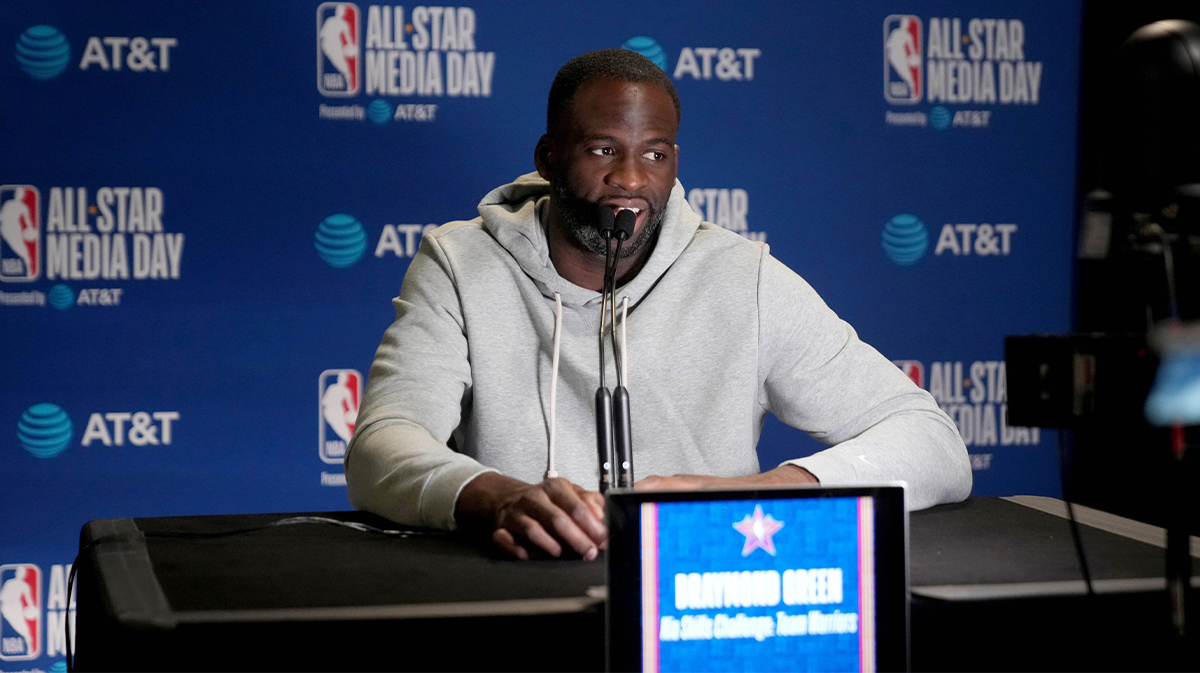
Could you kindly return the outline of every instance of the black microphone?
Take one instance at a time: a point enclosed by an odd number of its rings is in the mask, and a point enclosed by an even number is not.
[[[616,324],[615,274],[622,242],[632,237],[638,213],[628,209],[622,209],[618,212],[602,207],[597,220],[597,229],[606,244],[605,274],[602,290],[602,303],[599,336],[600,366],[600,385],[596,395],[597,447],[600,466],[600,488],[603,493],[610,487],[632,487],[634,478],[633,473],[632,443],[628,392],[622,377],[622,357],[617,347],[615,330]],[[618,373],[618,385],[611,394],[605,384],[604,331],[606,309],[612,312],[612,346]],[[616,242],[615,252],[608,245],[614,238]]]
[[[628,209],[622,209],[616,214],[614,223],[615,229],[613,234],[617,241],[617,245],[608,279],[609,291],[612,295],[613,327],[612,344],[618,372],[618,385],[612,393],[612,435],[615,463],[614,467],[617,477],[617,486],[625,488],[632,487],[634,481],[632,435],[631,429],[629,395],[621,373],[623,356],[618,354],[615,330],[616,325],[615,314],[616,303],[615,286],[615,270],[622,242],[632,237],[636,223],[637,213]]]
[[[624,488],[632,487],[634,482],[632,437],[630,417],[629,395],[626,386],[617,386],[612,396],[612,403],[613,439],[617,478],[617,486]]]
[[[632,237],[635,226],[637,214],[633,210],[623,209],[615,215],[615,228],[614,235],[618,241],[622,241],[627,240]]]
[[[606,241],[613,235],[614,225],[614,221],[616,216],[612,209],[601,206],[600,211],[598,215],[597,228],[600,234]]]
[[[606,493],[610,488],[618,485],[612,468],[615,461],[614,451],[613,422],[612,414],[613,408],[613,400],[609,390],[602,386],[597,390],[595,401],[597,428],[597,442],[598,460],[600,468],[599,493]]]
[[[617,485],[617,481],[614,477],[615,469],[612,416],[612,397],[605,383],[605,348],[604,339],[605,315],[608,307],[610,278],[610,267],[612,256],[607,243],[612,239],[615,222],[615,213],[609,208],[601,206],[599,211],[596,225],[598,232],[605,242],[606,254],[604,283],[602,289],[602,303],[598,336],[600,385],[596,394],[597,450],[600,476],[599,487],[601,493],[605,493],[609,488]]]

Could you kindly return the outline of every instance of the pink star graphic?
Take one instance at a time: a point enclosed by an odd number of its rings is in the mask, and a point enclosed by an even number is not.
[[[741,553],[743,557],[750,555],[756,548],[760,548],[773,556],[777,553],[771,536],[784,527],[784,523],[775,519],[769,514],[764,517],[761,505],[756,505],[752,516],[747,514],[742,521],[733,524],[734,529],[747,537]]]

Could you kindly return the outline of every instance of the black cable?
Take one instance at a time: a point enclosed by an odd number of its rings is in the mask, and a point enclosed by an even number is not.
[[[1070,495],[1073,495],[1073,487],[1070,494],[1067,488],[1068,481],[1064,437],[1065,428],[1056,429],[1060,474],[1060,482],[1067,508],[1071,533],[1082,574],[1085,582],[1087,595],[1094,596],[1094,591],[1090,571],[1083,548],[1081,536]]]
[[[147,532],[142,534],[148,538],[212,539],[253,532],[279,526],[315,523],[334,525],[364,532],[386,535],[395,535],[403,538],[413,535],[423,535],[440,534],[440,531],[420,531],[385,529],[357,522],[343,521],[329,517],[311,516],[295,516],[276,520],[258,526],[208,533],[177,531],[171,531]]]

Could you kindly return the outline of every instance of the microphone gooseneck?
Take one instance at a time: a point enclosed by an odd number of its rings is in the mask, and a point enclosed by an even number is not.
[[[621,246],[623,242],[632,236],[636,221],[636,214],[633,210],[623,209],[616,214],[614,222],[613,236],[616,240],[616,244],[611,261],[606,258],[606,269],[605,280],[608,294],[611,299],[609,308],[613,333],[611,341],[618,380],[618,387],[624,387],[625,383],[623,375],[624,368],[622,364],[623,355],[619,350],[615,333],[616,325],[616,309],[615,278],[616,268],[619,262]]]
[[[597,433],[597,448],[599,471],[599,492],[604,493],[617,482],[613,478],[613,467],[615,463],[612,418],[612,398],[605,381],[605,373],[606,369],[604,336],[605,328],[605,317],[609,297],[608,290],[608,270],[612,262],[612,254],[608,246],[615,224],[615,214],[610,208],[601,207],[598,214],[597,227],[599,233],[604,240],[606,251],[604,284],[602,288],[602,303],[598,333],[599,366],[600,384],[595,397]]]
[[[614,213],[610,208],[602,208],[598,214],[597,229],[605,243],[605,270],[602,288],[602,300],[598,334],[600,375],[600,385],[596,394],[597,449],[600,472],[600,492],[606,492],[611,486],[628,487],[633,486],[632,447],[629,396],[625,383],[624,342],[618,347],[616,336],[616,268],[619,262],[622,243],[632,237],[636,222],[637,213],[626,208]],[[612,347],[617,376],[617,387],[610,393],[605,383],[604,337],[606,322],[611,325]],[[623,312],[622,330],[628,316]]]
[[[637,215],[633,210],[623,209],[616,214],[614,225],[615,251],[607,274],[608,292],[611,297],[610,305],[612,333],[612,345],[618,381],[612,395],[612,430],[617,478],[617,486],[624,488],[633,487],[632,446],[629,397],[624,374],[624,354],[617,344],[616,331],[616,308],[615,275],[622,243],[633,235]]]
[[[617,387],[625,385],[624,368],[622,364],[623,355],[617,347],[617,265],[620,261],[620,244],[634,235],[634,226],[637,222],[637,213],[631,210],[621,210],[613,222],[613,238],[617,238],[617,250],[613,251],[611,264],[605,271],[605,278],[608,288],[608,296],[613,299],[609,309],[611,314],[612,336],[612,358],[617,367]]]

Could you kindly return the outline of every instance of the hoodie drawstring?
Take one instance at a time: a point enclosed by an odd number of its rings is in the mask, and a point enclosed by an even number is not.
[[[562,323],[562,303],[560,293],[555,292],[556,307],[555,312],[555,324],[553,340],[551,383],[550,418],[548,449],[548,466],[545,478],[554,478],[558,476],[555,466],[556,403],[556,397],[561,335]]]
[[[548,454],[548,465],[545,478],[554,478],[558,476],[555,466],[556,410],[557,384],[559,363],[562,323],[562,307],[561,294],[556,292],[555,297],[556,306],[555,311],[555,323],[553,341],[550,399]],[[620,338],[620,349],[622,356],[622,366],[621,379],[628,385],[627,370],[628,362],[627,353],[626,328],[629,299],[626,295],[622,302]]]

